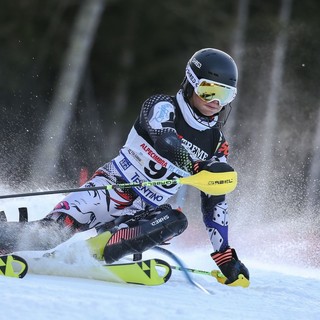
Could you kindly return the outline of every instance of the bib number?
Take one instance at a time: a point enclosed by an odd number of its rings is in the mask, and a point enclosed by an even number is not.
[[[168,170],[168,169],[162,166],[151,160],[150,160],[148,166],[149,164],[149,167],[145,167],[144,170],[145,174],[152,179],[158,179],[173,180],[176,178],[181,178],[182,176],[174,172],[172,172],[168,175],[167,176]],[[163,188],[168,189],[169,189],[175,186],[176,185],[162,185]]]

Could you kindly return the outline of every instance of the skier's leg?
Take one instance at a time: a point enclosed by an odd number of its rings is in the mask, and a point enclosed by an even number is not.
[[[0,253],[8,253],[16,251],[31,250],[45,250],[50,249],[67,240],[76,232],[79,226],[77,222],[71,217],[62,213],[56,220],[45,218],[41,220],[28,222],[0,222]]]
[[[18,222],[0,222],[0,252],[8,252],[28,250],[48,250],[67,240],[77,232],[82,231],[101,226],[112,221],[118,216],[131,213],[144,208],[137,203],[134,207],[133,202],[137,195],[131,190],[116,189],[108,191],[107,190],[89,191],[71,193],[58,203],[52,211],[43,219],[24,223]],[[83,187],[96,186],[102,186],[122,182],[116,175],[117,173],[114,169],[111,164],[107,164],[105,168],[96,172],[92,179],[87,182]]]
[[[239,260],[235,250],[229,246],[228,237],[228,206],[225,200],[225,196],[213,196],[208,198],[203,194],[206,199],[203,199],[203,205],[205,202],[206,206],[202,208],[203,213],[203,218],[210,240],[215,251],[210,255],[220,269],[223,274],[228,278],[227,283],[231,283],[238,279],[238,274],[243,274],[249,280],[249,272],[243,263]]]
[[[156,209],[144,217],[139,219],[141,212],[131,219],[110,230],[110,236],[103,252],[104,258],[107,263],[111,263],[118,260],[126,255],[140,253],[165,242],[176,236],[180,235],[187,227],[187,218],[181,211],[177,210],[156,208]]]

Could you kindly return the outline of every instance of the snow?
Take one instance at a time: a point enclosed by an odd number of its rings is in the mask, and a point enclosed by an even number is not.
[[[192,279],[206,289],[209,294],[190,284],[181,271],[174,270],[169,281],[165,285],[151,287],[53,275],[28,274],[22,279],[0,277],[1,298],[0,303],[1,314],[0,319],[69,319],[89,319],[100,320],[117,319],[171,319],[218,319],[273,320],[320,319],[320,270],[314,267],[305,267],[281,264],[267,263],[265,259],[260,261],[247,255],[241,257],[250,271],[251,283],[249,288],[233,288],[218,284],[212,276],[191,274]],[[44,196],[0,201],[1,210],[5,210],[9,220],[18,220],[18,207],[27,206],[29,210],[29,219],[33,220],[42,217],[39,212],[46,213],[60,200],[59,196]],[[198,248],[190,246],[188,242],[190,236],[187,229],[185,237],[180,242],[175,239],[167,249],[177,254],[185,263],[187,267],[210,271],[215,267],[208,254],[211,250],[205,246]],[[79,270],[86,267],[90,262],[84,251],[75,249],[73,267]],[[62,252],[68,246],[79,243],[90,234],[82,234],[74,237],[69,243],[59,246]],[[144,254],[144,258],[153,257],[161,258],[173,264],[172,260],[152,250]],[[68,265],[57,260],[56,271],[62,273],[68,272]],[[51,267],[43,265],[44,269]],[[1,190],[2,194],[8,193]]]

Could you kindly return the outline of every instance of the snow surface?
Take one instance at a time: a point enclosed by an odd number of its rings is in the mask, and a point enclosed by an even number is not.
[[[320,320],[320,270],[316,268],[296,267],[292,264],[288,265],[272,264],[252,258],[248,255],[240,256],[250,270],[251,284],[249,288],[232,288],[218,284],[212,276],[191,274],[192,278],[210,292],[208,294],[188,282],[182,272],[174,270],[170,280],[164,285],[152,287],[107,282],[82,278],[77,278],[49,275],[28,274],[22,279],[0,277],[1,298],[0,303],[0,319],[69,319],[137,319],[142,320],[173,319],[221,319],[225,320],[246,319],[267,319],[292,320],[297,319]],[[0,209],[5,211],[9,220],[18,220],[18,207],[27,206],[29,210],[29,220],[34,220],[43,216],[60,200],[59,196],[44,196],[0,201]],[[190,233],[186,230],[183,240],[174,239],[168,248],[178,255],[188,267],[211,271],[215,267],[209,255],[210,248],[205,245],[197,248],[189,244]],[[73,261],[78,270],[90,263],[85,252],[75,250],[76,261]],[[172,260],[152,250],[144,254],[144,258],[157,257],[174,264]],[[91,234],[81,234],[71,239],[70,243],[78,243]],[[61,274],[68,269],[68,265],[59,262],[56,267]],[[67,244],[58,246],[63,249]]]

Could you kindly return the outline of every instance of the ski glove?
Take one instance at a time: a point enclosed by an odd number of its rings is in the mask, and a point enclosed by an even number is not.
[[[194,173],[197,173],[203,170],[205,170],[211,172],[227,172],[234,171],[234,169],[228,164],[224,162],[219,162],[214,159],[210,159],[208,160],[202,161],[198,161],[193,164],[193,169]]]

